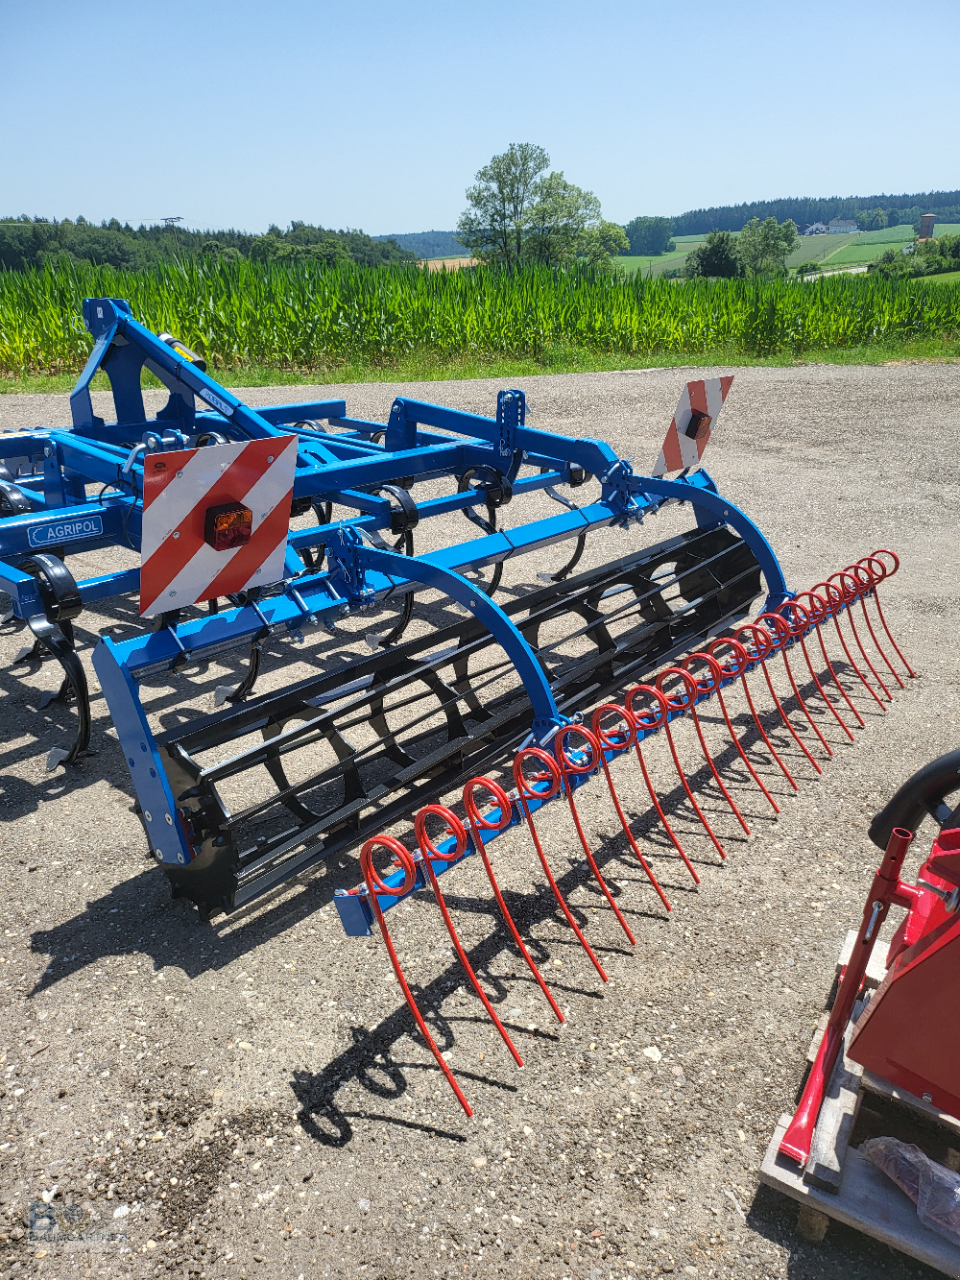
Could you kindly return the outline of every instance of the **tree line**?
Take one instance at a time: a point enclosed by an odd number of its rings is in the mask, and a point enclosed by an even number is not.
[[[863,230],[917,223],[922,213],[934,213],[942,221],[953,222],[960,221],[960,190],[915,193],[896,196],[876,195],[863,197],[789,198],[691,210],[671,219],[673,235],[704,234],[714,230],[736,231],[755,216],[762,221],[771,216],[780,222],[790,219],[801,228],[819,221],[826,223],[834,219],[856,219]],[[874,221],[878,210],[884,214],[886,220],[878,224]]]
[[[390,239],[375,240],[360,230],[331,230],[304,222],[293,222],[285,231],[272,224],[265,235],[253,235],[235,230],[199,231],[171,225],[133,226],[115,219],[95,224],[83,218],[58,220],[26,216],[0,219],[0,268],[21,271],[65,260],[139,271],[158,264],[188,257],[228,260],[243,258],[264,262],[318,262],[324,264],[350,261],[368,266],[417,261],[416,255]]]

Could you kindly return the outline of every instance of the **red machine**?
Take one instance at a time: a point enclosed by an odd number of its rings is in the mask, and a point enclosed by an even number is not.
[[[948,1114],[960,1118],[960,858],[960,809],[947,804],[947,797],[960,789],[960,750],[934,760],[908,780],[870,825],[869,838],[886,852],[872,884],[855,944],[841,981],[825,1034],[795,1115],[780,1144],[780,1153],[806,1165],[824,1093],[864,977],[877,936],[892,904],[908,910],[888,950],[886,976],[854,1026],[846,1056]],[[929,814],[942,826],[914,886],[899,879],[903,861],[919,823]]]

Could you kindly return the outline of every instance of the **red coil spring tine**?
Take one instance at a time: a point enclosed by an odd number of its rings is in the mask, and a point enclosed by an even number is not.
[[[832,582],[838,578],[840,587],[844,594],[844,599],[848,607],[845,612],[858,647],[866,664],[886,696],[888,701],[892,701],[892,696],[887,687],[873,665],[864,647],[857,629],[852,607],[855,600],[859,598],[862,587],[861,582],[853,575],[846,570],[842,570],[829,576],[828,581]]]
[[[906,687],[903,680],[890,661],[876,636],[866,605],[866,597],[875,593],[876,588],[886,575],[886,569],[882,562],[872,557],[865,557],[853,565],[848,566],[847,570],[864,582],[865,586],[860,595],[861,610],[870,636],[883,661],[902,689]],[[872,565],[878,566],[875,570]]]
[[[763,740],[777,764],[795,791],[800,790],[798,785],[767,735],[756,709],[746,677],[746,669],[752,659],[743,645],[736,640],[725,637],[717,637],[707,648],[712,656],[721,645],[729,646],[733,652],[736,665],[735,673],[739,676],[755,725]]]
[[[787,654],[788,641],[793,637],[793,630],[789,622],[778,613],[763,613],[757,620],[758,624],[772,624],[777,634],[777,645],[783,660],[796,701],[829,756],[833,755],[832,749],[813,719],[797,685]]]
[[[576,922],[556,882],[546,858],[528,803],[530,798],[549,799],[558,794],[563,786],[559,767],[554,757],[539,747],[522,748],[514,759],[513,772],[522,808],[542,867],[555,898],[566,919],[603,981],[610,981],[597,957]],[[545,776],[550,778],[550,790],[538,791],[533,787],[524,772],[524,761],[533,759],[547,771]],[[545,775],[541,775],[533,781],[542,781]]]
[[[468,839],[464,826],[450,810],[440,805],[430,804],[421,809],[415,819],[414,828],[424,867],[439,908],[461,964],[470,982],[518,1066],[524,1067],[523,1061],[477,978],[457,933],[438,882],[438,878],[432,863],[433,859],[446,862],[455,860],[463,855],[466,850]],[[430,814],[440,818],[455,839],[455,849],[448,853],[440,852],[426,830],[426,821]]]
[[[845,721],[840,715],[836,707],[826,693],[813,666],[806,644],[806,635],[815,627],[814,609],[801,604],[798,598],[781,604],[775,612],[783,617],[790,630],[791,636],[799,643],[810,674],[819,693],[850,741],[854,741],[853,735]]]
[[[684,773],[681,765],[670,726],[669,715],[671,711],[680,712],[689,708],[695,695],[688,692],[686,680],[695,688],[695,682],[684,672],[680,672],[684,678],[684,690],[687,694],[686,698],[672,698],[664,693],[662,686],[663,681],[668,675],[677,673],[680,668],[667,668],[656,678],[656,688],[666,699],[668,714],[664,724],[666,736],[677,773],[689,801],[722,859],[726,860],[726,853],[695,798]]]
[[[430,1050],[467,1115],[472,1116],[472,1110],[430,1033],[406,981],[392,942],[378,899],[378,893],[398,897],[402,896],[412,888],[416,879],[416,869],[409,851],[396,839],[386,836],[377,836],[368,840],[362,848],[360,862],[371,905],[387,950],[395,975],[416,1023]],[[381,847],[395,856],[404,872],[404,883],[397,887],[390,887],[384,883],[373,864],[373,850]]]
[[[688,656],[682,664],[684,669],[689,670],[691,663],[698,661],[706,663],[713,677],[713,684],[711,688],[715,692],[732,742],[752,777],[771,805],[775,812],[780,813],[779,807],[753,766],[746,754],[734,729],[723,694],[722,681],[727,676],[742,674],[742,667],[736,672],[725,669],[718,660],[709,653],[697,652]],[[744,653],[744,666],[746,658]]]
[[[670,824],[664,812],[652,783],[642,751],[640,733],[656,731],[667,723],[668,710],[665,697],[660,691],[648,685],[641,684],[628,691],[625,700],[626,710],[633,716],[637,730],[635,749],[647,789],[661,824],[696,884],[700,884],[700,879]],[[633,702],[638,694],[651,698],[658,708],[651,716],[633,710]]]
[[[819,592],[822,588],[826,596],[837,635],[846,656],[855,673],[882,710],[886,710],[881,699],[858,667],[851,653],[839,624],[839,615],[842,610],[842,605],[848,602],[848,593],[831,581],[816,583],[812,591]]]
[[[822,770],[797,732],[785,711],[774,688],[765,658],[778,647],[778,639],[771,635],[769,631],[757,624],[743,624],[735,629],[734,635],[739,640],[741,635],[748,634],[752,638],[769,691],[784,724],[815,770],[819,775]]]
[[[887,625],[880,602],[878,591],[875,586],[873,595],[879,617],[884,630],[891,644],[907,670],[908,675],[912,678],[916,678],[916,674],[897,645]],[[892,568],[886,569],[883,580],[897,572],[899,568],[900,562],[896,554],[888,549],[880,548],[874,552],[870,559],[874,560],[887,555],[893,562]]]
[[[861,727],[864,727],[865,722],[843,686],[833,666],[826,648],[820,624],[823,619],[833,617],[834,612],[829,600],[813,591],[800,592],[796,598],[798,602],[807,599],[811,600],[811,616],[826,666],[834,683]]]
[[[746,834],[751,835],[750,830],[739,808],[727,789],[717,768],[708,747],[696,707],[697,699],[701,692],[712,691],[713,686],[704,687],[686,668],[686,664],[682,667],[667,668],[657,679],[657,687],[663,691],[663,680],[669,675],[682,675],[684,687],[688,696],[686,701],[689,706],[697,735],[706,761],[729,806]],[[667,695],[669,704],[671,695]]]
[[[586,858],[596,880],[631,945],[636,945],[636,941],[626,921],[613,898],[588,845],[574,797],[574,788],[570,777],[575,774],[592,773],[599,766],[601,754],[599,744],[590,730],[581,725],[567,724],[560,729],[553,741],[554,752],[563,777],[564,789],[577,832]],[[585,764],[573,759],[568,753],[566,745],[569,738],[574,733],[584,739],[590,751],[589,761]]]
[[[499,785],[487,777],[479,776],[468,781],[464,788],[463,801],[475,849],[481,858],[503,918],[521,954],[559,1022],[563,1023],[565,1019],[563,1014],[524,944],[499,887],[491,862],[480,833],[481,828],[488,830],[503,830],[511,823],[512,805],[510,799]],[[501,817],[495,822],[481,814],[473,793],[479,787],[487,791],[499,808]]]
[[[640,864],[668,912],[673,909],[641,851],[630,829],[617,792],[606,756],[606,750],[624,750],[637,743],[636,726],[632,716],[620,704],[608,703],[600,706],[593,712],[591,728],[601,747],[601,762],[613,803],[623,829]],[[627,727],[626,735],[619,734],[614,739],[603,728],[601,720],[604,713],[614,713]]]

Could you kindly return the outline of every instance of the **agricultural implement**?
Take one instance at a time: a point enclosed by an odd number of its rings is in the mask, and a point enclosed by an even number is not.
[[[960,790],[960,750],[940,757],[911,777],[872,821],[868,836],[885,853],[867,895],[863,916],[826,1028],[796,1112],[780,1143],[780,1152],[802,1166],[806,1164],[827,1085],[864,982],[877,938],[892,905],[907,910],[887,950],[884,980],[854,1024],[846,1050],[847,1056],[886,1080],[949,1115],[960,1119],[960,1021],[952,1015],[953,999],[960,991],[960,806],[947,801]],[[931,815],[941,828],[913,886],[900,878],[903,863],[920,822]]]
[[[957,1207],[957,1150],[960,1145],[960,1025],[954,1013],[960,982],[960,750],[932,761],[908,780],[874,818],[868,836],[883,853],[865,900],[860,927],[849,935],[841,960],[839,984],[823,1033],[811,1048],[812,1064],[794,1116],[782,1117],[763,1162],[760,1179],[812,1209],[819,1239],[833,1216],[950,1275],[960,1275],[960,1214]],[[902,878],[903,866],[920,825],[929,816],[940,828],[913,884]],[[905,910],[882,959],[875,953],[880,932],[892,906]],[[865,1119],[860,1102],[869,1096]]]
[[[656,788],[642,744],[662,731],[685,800],[719,858],[727,849],[694,793],[701,773],[747,834],[749,826],[727,785],[734,769],[778,812],[773,778],[795,791],[798,773],[819,774],[835,740],[848,740],[912,673],[886,626],[877,588],[899,567],[894,553],[878,550],[799,595],[789,590],[775,554],[754,522],[722,495],[700,463],[733,378],[688,383],[651,476],[638,474],[606,444],[529,427],[523,392],[502,391],[492,419],[398,397],[385,424],[349,417],[341,399],[251,409],[210,377],[200,359],[172,335],[154,335],[119,300],[100,298],[83,304],[94,350],[71,396],[72,428],[0,435],[0,585],[35,638],[23,659],[51,655],[64,671],[56,701],[76,714],[74,741],[50,751],[49,766],[79,763],[90,744],[89,695],[72,625],[89,603],[139,599],[134,635],[101,635],[92,660],[129,769],[151,850],[175,887],[207,916],[240,907],[326,858],[360,848],[364,883],[334,899],[347,934],[388,933],[384,913],[421,888],[433,892],[470,980],[505,1036],[457,937],[437,879],[469,855],[480,855],[508,931],[558,1017],[563,1017],[526,948],[498,885],[488,846],[511,825],[526,824],[558,907],[602,980],[607,977],[559,887],[536,828],[536,813],[555,797],[567,804],[586,864],[629,942],[634,937],[588,845],[575,794],[595,774],[602,775],[627,840],[665,911],[671,906],[631,828],[613,777],[618,758],[633,755],[666,839],[695,881],[698,874]],[[239,684],[218,688],[213,711],[186,710],[158,721],[141,695],[150,685],[240,654],[248,658]],[[303,678],[256,693],[265,648],[283,643],[310,671]],[[649,518],[677,506],[692,513],[691,525],[651,545],[641,535]],[[543,494],[560,510],[503,529],[500,512]],[[589,538],[617,530],[618,558],[577,572]],[[72,574],[69,559],[108,549],[127,563],[87,577]],[[95,415],[89,385],[100,369],[111,382],[117,422]],[[682,717],[693,725],[704,764],[684,764],[673,726]],[[145,369],[170,391],[165,407],[148,419],[140,387]],[[503,586],[504,567],[528,555],[536,569],[522,586]],[[729,743],[715,760],[708,741],[707,701]],[[414,815],[415,851],[391,834]],[[429,1043],[430,1039],[391,947],[398,978]],[[464,516],[473,526],[466,541],[448,536]],[[556,545],[564,559],[551,573],[540,568]],[[459,814],[437,802],[463,789]],[[503,786],[489,775],[505,764],[512,771]],[[384,850],[395,865],[378,871]]]

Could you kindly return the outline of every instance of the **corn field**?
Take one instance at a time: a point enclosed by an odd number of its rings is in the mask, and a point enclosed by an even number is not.
[[[960,285],[836,275],[811,283],[794,280],[680,282],[609,277],[585,269],[561,272],[535,266],[512,274],[483,269],[437,274],[406,267],[270,266],[243,261],[225,263],[192,260],[137,273],[85,265],[59,264],[28,272],[0,271],[0,375],[79,372],[93,344],[79,319],[84,296],[117,296],[129,300],[135,316],[154,331],[171,331],[206,358],[213,369],[256,365],[309,372],[333,369],[345,363],[388,364],[420,350],[444,359],[460,356],[537,357],[561,344],[624,357],[715,352],[761,356],[957,335],[960,330]]]

